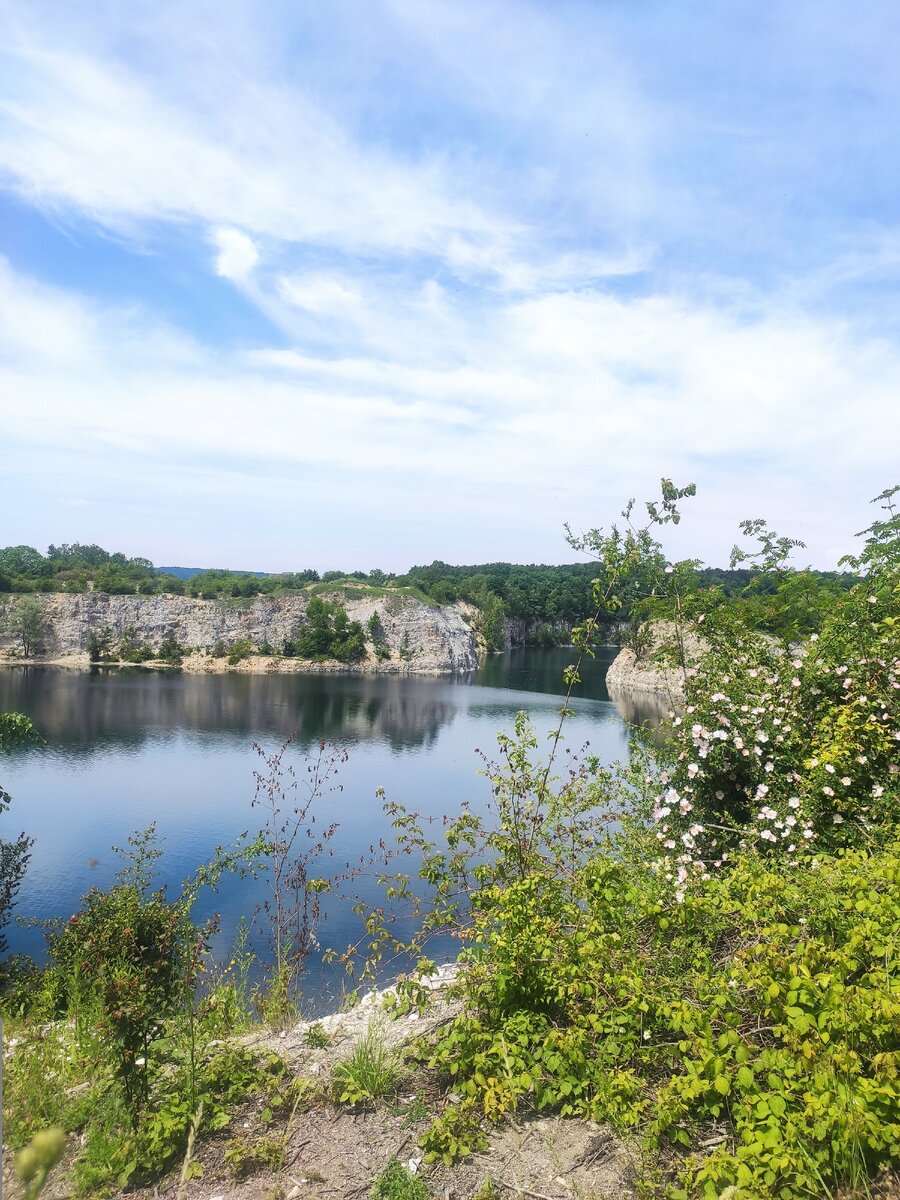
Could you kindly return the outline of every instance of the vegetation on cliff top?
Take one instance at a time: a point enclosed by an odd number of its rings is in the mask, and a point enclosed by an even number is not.
[[[489,650],[505,645],[507,620],[522,623],[524,639],[537,644],[567,643],[570,626],[586,620],[594,611],[593,586],[598,570],[594,561],[555,565],[519,565],[506,563],[454,566],[435,560],[430,566],[415,566],[403,575],[390,575],[380,570],[319,573],[312,569],[270,575],[217,569],[194,572],[184,577],[155,569],[149,560],[111,553],[96,545],[51,545],[45,555],[30,546],[0,547],[0,591],[82,593],[90,589],[114,595],[182,595],[211,600],[237,600],[302,591],[388,596],[406,594],[430,604],[448,604],[462,599],[480,610],[479,629]],[[696,593],[746,608],[757,627],[780,633],[792,622],[797,635],[812,632],[835,597],[855,581],[851,572],[790,571],[791,586],[736,562],[727,570],[686,563],[680,566],[686,586]],[[655,598],[646,591],[627,589],[614,619],[641,621],[651,614]],[[570,538],[574,550],[591,552],[588,543]]]

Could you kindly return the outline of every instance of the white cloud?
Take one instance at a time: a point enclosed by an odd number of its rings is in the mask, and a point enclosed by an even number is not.
[[[181,108],[149,90],[142,81],[113,64],[97,62],[71,51],[50,51],[22,44],[5,49],[7,87],[0,89],[0,170],[21,194],[36,204],[69,208],[119,231],[135,231],[137,221],[190,219],[291,242],[316,242],[348,252],[446,253],[447,243],[476,246],[482,269],[492,269],[492,258],[501,259],[515,226],[465,198],[465,192],[436,159],[407,164],[379,149],[357,143],[322,109],[301,94],[259,84],[245,91],[234,89],[229,106],[212,113]]]
[[[660,475],[698,482],[704,518],[684,542],[684,551],[723,562],[740,518],[758,514],[807,542],[819,563],[866,522],[867,495],[890,483],[899,436],[900,355],[894,347],[856,337],[851,328],[784,310],[754,321],[668,298],[625,301],[595,292],[572,292],[530,301],[512,299],[483,319],[461,314],[412,345],[403,319],[384,327],[378,354],[348,358],[272,349],[232,355],[202,349],[147,323],[144,313],[112,314],[67,293],[33,284],[7,270],[0,294],[0,345],[9,351],[0,370],[6,437],[32,448],[34,490],[54,453],[69,452],[75,464],[94,455],[130,461],[150,499],[177,462],[191,462],[223,492],[217,518],[234,521],[247,494],[261,495],[259,481],[327,477],[333,493],[355,496],[370,517],[397,509],[399,495],[440,545],[454,522],[463,522],[474,547],[490,536],[500,545],[532,543],[544,558],[565,554],[558,531],[565,518],[584,525],[606,520],[629,494],[647,495]],[[335,324],[370,320],[365,296],[349,318],[340,314],[345,298],[319,281],[302,295],[310,305],[331,297]],[[180,476],[188,508],[194,482]],[[58,341],[57,354],[42,352],[50,340]],[[393,546],[403,559],[417,551]]]
[[[247,235],[236,229],[225,227],[219,227],[212,232],[212,241],[218,251],[216,259],[216,273],[220,276],[238,282],[245,280],[251,273],[259,260],[259,254],[254,243]]]

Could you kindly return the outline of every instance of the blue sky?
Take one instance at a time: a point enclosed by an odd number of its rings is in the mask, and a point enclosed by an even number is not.
[[[761,4],[733,2],[324,0],[320,3],[0,2],[0,544],[93,541],[161,562],[267,569],[405,567],[418,561],[570,560],[561,530],[609,523],[629,496],[652,498],[661,474],[699,488],[668,550],[724,564],[742,518],[760,515],[810,547],[800,560],[831,567],[872,515],[867,500],[900,478],[900,72],[900,9],[890,2]]]

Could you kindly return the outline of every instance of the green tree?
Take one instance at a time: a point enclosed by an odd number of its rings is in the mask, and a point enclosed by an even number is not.
[[[87,649],[91,663],[99,663],[109,661],[112,657],[111,649],[112,643],[112,632],[108,625],[99,630],[90,630],[87,642]]]
[[[299,656],[306,658],[323,658],[329,655],[332,634],[331,617],[331,604],[314,595],[310,600],[305,613],[306,623],[296,643]]]
[[[18,599],[10,608],[7,620],[7,626],[10,633],[20,641],[23,655],[29,658],[41,648],[45,627],[42,604],[35,597],[27,595]]]
[[[481,611],[475,625],[484,638],[486,646],[489,651],[499,651],[504,649],[506,645],[506,616],[505,607],[502,600],[492,592],[488,591],[481,594],[477,602]]]

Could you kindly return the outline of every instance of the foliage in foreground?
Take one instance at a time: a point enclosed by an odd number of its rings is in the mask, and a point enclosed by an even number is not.
[[[664,879],[647,874],[641,838],[623,839],[567,880],[534,874],[482,897],[466,979],[467,1011],[447,1030],[428,1060],[463,1097],[460,1114],[497,1119],[522,1107],[552,1108],[642,1131],[646,1150],[685,1147],[674,1196],[716,1195],[731,1184],[748,1196],[822,1196],[824,1187],[858,1185],[880,1165],[900,1155],[900,845],[870,854],[858,850],[785,867],[746,851],[727,873],[713,874],[679,904],[672,904]],[[452,1157],[458,1134],[446,1116],[425,1143],[431,1155]]]
[[[429,841],[416,817],[393,805],[400,845],[420,853],[419,886],[429,890],[425,930],[440,920],[465,942],[464,1011],[424,1057],[462,1099],[437,1119],[423,1142],[429,1157],[451,1161],[483,1144],[482,1124],[529,1107],[600,1119],[635,1134],[645,1154],[641,1185],[676,1198],[729,1196],[785,1200],[867,1190],[867,1179],[900,1156],[900,798],[897,767],[900,610],[900,524],[887,492],[888,519],[875,522],[855,566],[862,580],[834,603],[818,636],[801,649],[780,644],[707,607],[694,610],[708,624],[707,652],[688,679],[688,708],[645,771],[606,771],[590,760],[559,762],[560,728],[552,735],[549,761],[535,759],[536,740],[522,714],[514,737],[500,736],[502,765],[489,771],[495,803],[492,821],[464,812],[446,826],[443,844]],[[692,492],[663,481],[663,507],[648,505],[649,524],[636,528],[628,505],[625,530],[588,535],[604,571],[596,592],[598,618],[638,591],[665,597],[682,636],[686,605],[664,582],[671,573],[650,530],[679,518],[676,504]],[[617,804],[647,816],[608,836],[602,821]],[[390,944],[390,926],[383,913],[370,917],[369,936]],[[387,879],[392,898],[414,897],[409,879]],[[792,545],[764,531],[767,549]]]
[[[260,849],[256,842],[243,852],[219,855],[209,866],[200,868],[173,901],[153,887],[153,863],[158,854],[151,829],[132,838],[116,883],[107,892],[92,888],[69,923],[48,931],[49,966],[42,972],[26,971],[8,984],[3,1006],[15,1029],[5,1073],[6,1136],[14,1149],[50,1125],[82,1135],[74,1164],[74,1180],[81,1194],[94,1195],[152,1179],[184,1153],[196,1134],[226,1128],[233,1108],[254,1091],[278,1092],[286,1068],[276,1056],[259,1059],[245,1048],[221,1039],[234,1031],[243,1011],[226,979],[207,991],[199,986],[208,962],[208,940],[214,926],[196,926],[189,915],[201,885],[215,887],[224,870],[237,870]]]

